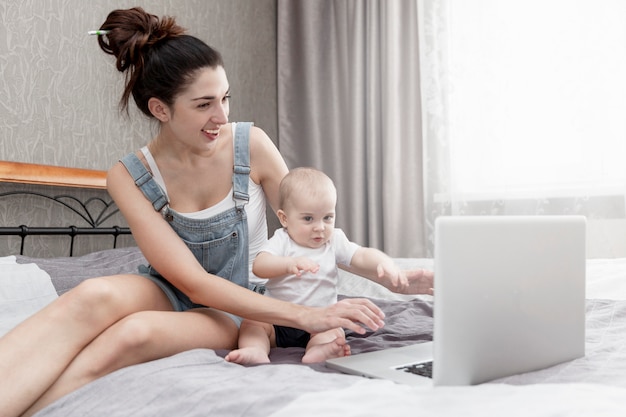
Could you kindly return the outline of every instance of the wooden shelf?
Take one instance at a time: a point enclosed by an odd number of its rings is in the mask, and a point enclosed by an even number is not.
[[[0,182],[18,183],[44,185],[85,188],[106,189],[106,171],[92,170],[88,169],[74,168],[16,162],[0,161]]]

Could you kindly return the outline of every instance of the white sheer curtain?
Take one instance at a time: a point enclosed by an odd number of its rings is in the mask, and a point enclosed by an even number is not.
[[[381,249],[395,257],[416,257],[425,255],[423,184],[417,7],[417,0],[310,0],[304,1],[278,0],[278,79],[279,147],[290,168],[298,166],[312,166],[324,170],[335,182],[338,189],[337,224],[356,242]]]
[[[619,0],[424,0],[420,0],[421,31],[420,36],[426,181],[426,223],[430,231],[436,216],[452,214],[582,214],[591,219],[625,219],[626,184],[626,2]]]

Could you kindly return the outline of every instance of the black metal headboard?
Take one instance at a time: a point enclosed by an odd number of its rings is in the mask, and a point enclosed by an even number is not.
[[[0,198],[11,196],[34,196],[49,200],[65,207],[80,216],[88,225],[87,227],[79,227],[72,225],[64,227],[34,227],[23,225],[12,227],[0,227],[0,235],[7,236],[17,236],[21,237],[20,254],[24,254],[26,236],[39,235],[70,236],[70,245],[69,256],[73,256],[75,237],[81,235],[109,235],[113,237],[113,248],[117,247],[118,237],[122,235],[131,235],[130,228],[117,226],[103,227],[102,224],[113,215],[120,212],[113,201],[107,201],[99,197],[91,197],[83,201],[73,196],[65,194],[51,196],[31,191],[12,191],[0,193]]]

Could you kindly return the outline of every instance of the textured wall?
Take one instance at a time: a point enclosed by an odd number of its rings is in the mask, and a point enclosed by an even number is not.
[[[271,137],[276,138],[276,109],[275,0],[160,0],[156,1],[0,0],[0,139],[0,159],[106,170],[122,155],[141,146],[154,134],[155,130],[142,115],[131,112],[130,120],[120,115],[117,107],[123,84],[123,75],[115,70],[113,58],[100,51],[95,37],[85,34],[89,29],[97,29],[112,9],[139,6],[154,14],[176,16],[179,24],[223,53],[233,96],[231,111],[231,120],[250,120],[266,130]]]
[[[137,0],[133,1],[77,0],[0,0],[0,160],[14,161],[106,170],[122,156],[146,143],[156,132],[156,126],[132,107],[130,119],[119,112],[118,105],[123,86],[123,75],[115,70],[113,58],[100,50],[95,37],[86,35],[88,30],[97,29],[112,9],[139,6],[154,14],[175,16],[180,25],[222,52],[233,96],[231,103],[231,120],[253,121],[275,139],[277,135],[276,92],[276,0]],[[25,224],[33,226],[66,225],[86,226],[85,222],[71,212],[45,199],[34,197],[1,196],[5,193],[23,189],[52,195],[69,194],[83,200],[94,197],[110,200],[105,191],[66,189],[58,187],[27,187],[0,183],[0,226],[15,226]],[[62,239],[28,237],[34,248],[26,252],[32,256],[64,255]],[[0,238],[0,257],[20,249],[18,240]],[[79,244],[78,253],[87,253],[95,248],[84,240]],[[125,225],[123,218],[116,216],[104,225]],[[133,243],[121,241],[122,245]]]

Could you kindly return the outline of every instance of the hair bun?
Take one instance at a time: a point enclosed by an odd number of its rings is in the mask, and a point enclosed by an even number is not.
[[[148,48],[160,42],[183,35],[186,30],[178,25],[173,17],[166,16],[162,18],[146,12],[141,7],[136,7],[129,9],[113,10],[99,29],[110,31],[107,35],[98,37],[98,42],[103,51],[116,57],[116,66],[119,71],[124,71],[133,66],[137,69],[142,68],[143,58]]]

